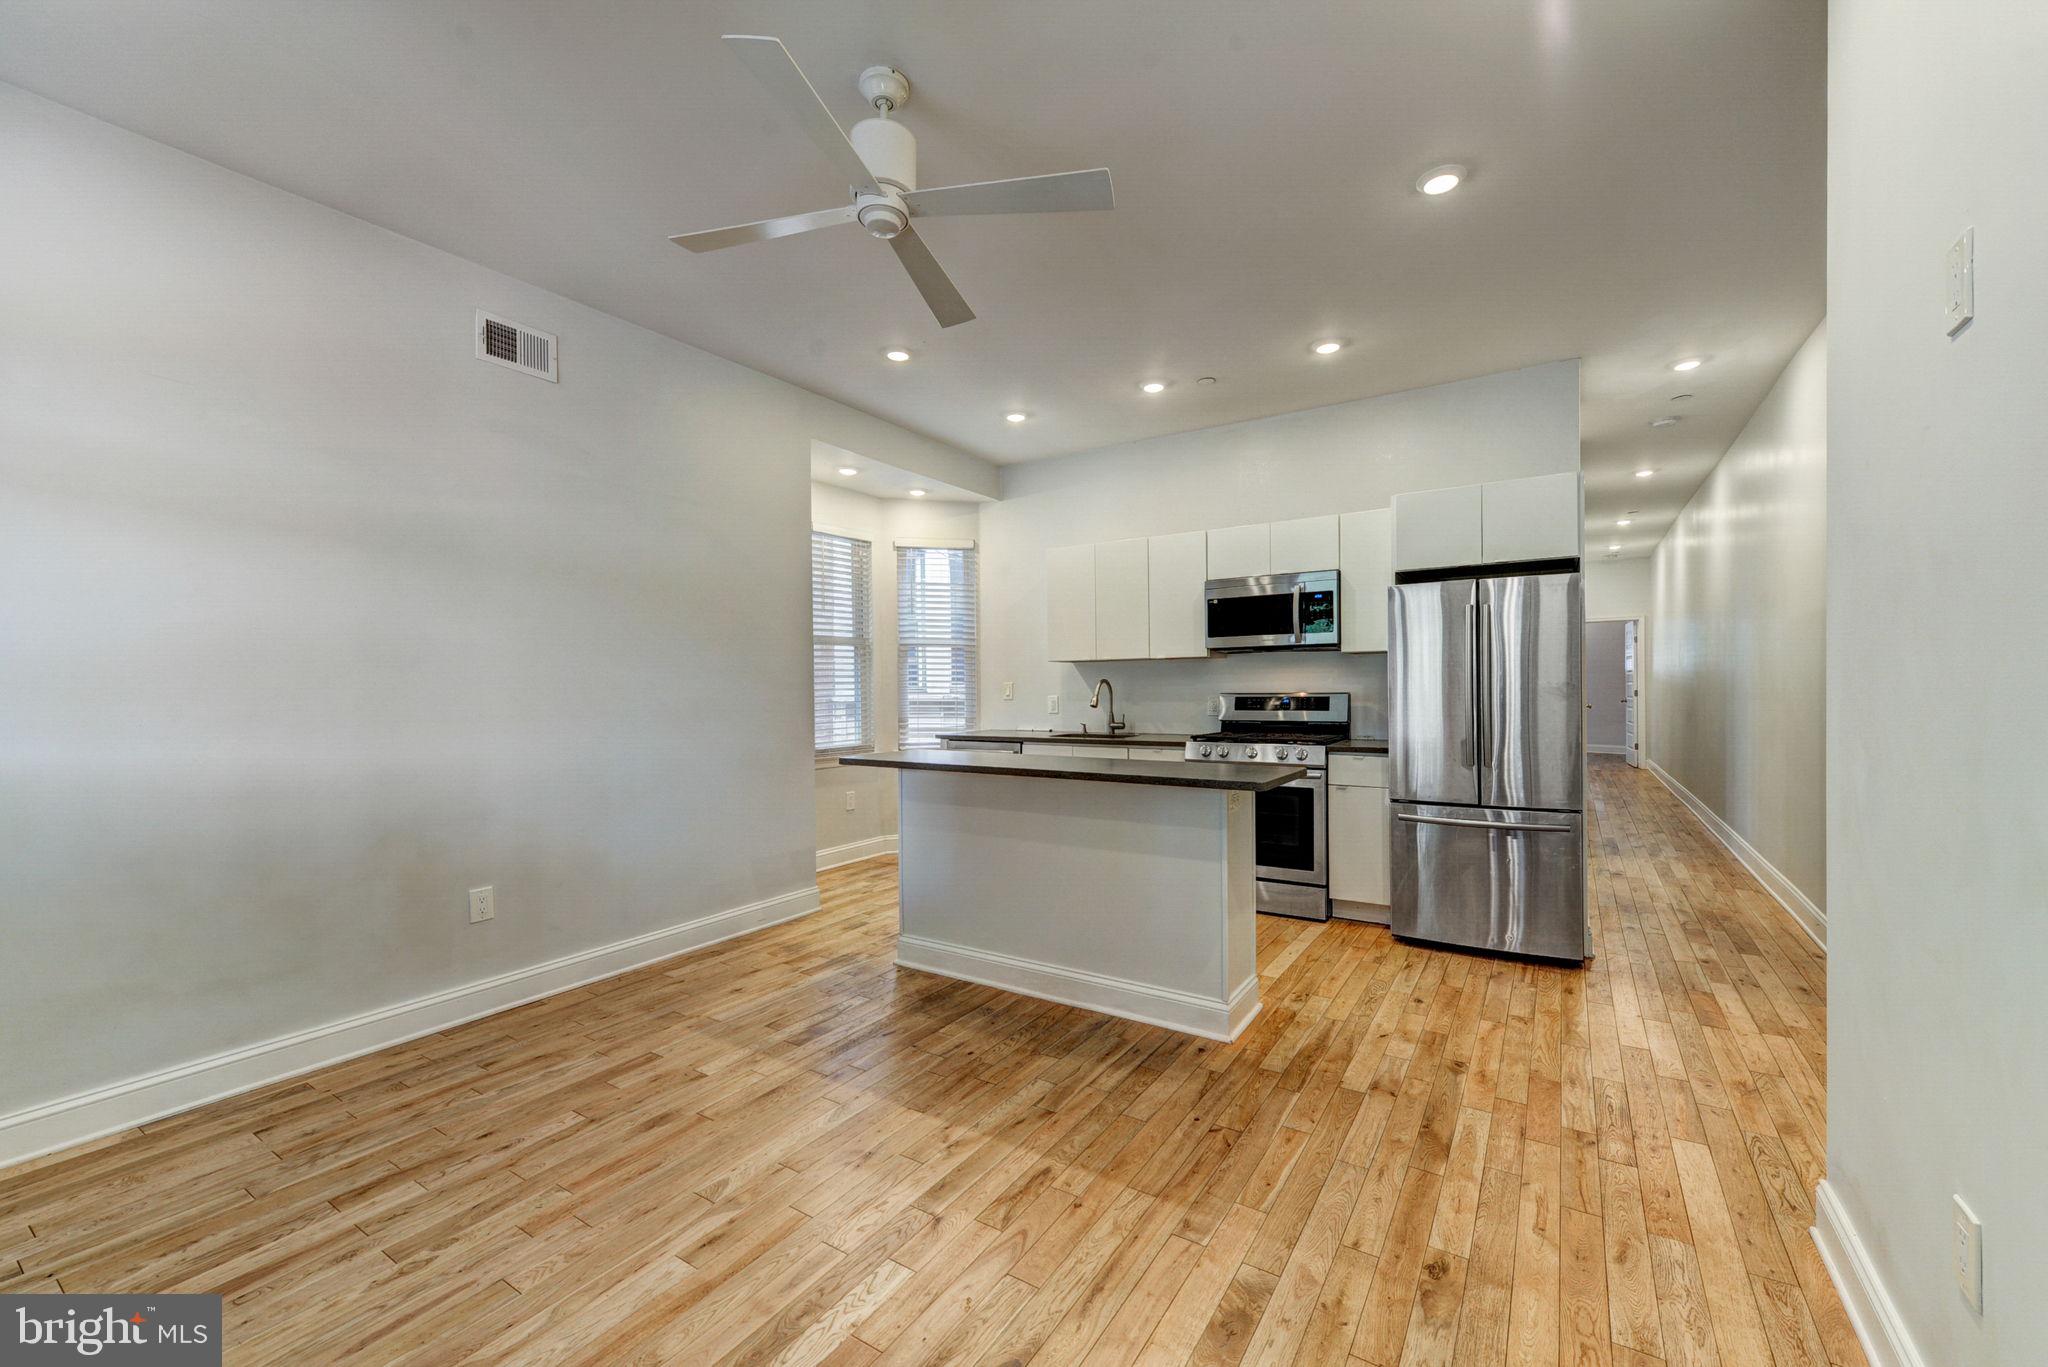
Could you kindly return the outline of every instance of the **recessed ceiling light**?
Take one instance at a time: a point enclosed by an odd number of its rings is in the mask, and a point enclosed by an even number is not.
[[[1625,527],[1631,525],[1631,519],[1625,518],[1615,520],[1616,527]]]
[[[1620,543],[1610,543],[1607,549],[1611,552],[1618,551],[1622,548]]]
[[[1652,469],[1645,468],[1635,472],[1635,477],[1639,479],[1645,479],[1653,477],[1656,472]]]
[[[1653,428],[1666,428],[1676,425],[1680,420],[1679,416],[1664,416],[1650,422],[1649,426]]]
[[[1312,349],[1317,355],[1328,355],[1333,354],[1341,350],[1344,344],[1342,341],[1332,339],[1319,342],[1314,345]]]
[[[1679,361],[1671,366],[1672,371],[1683,373],[1693,371],[1701,366],[1702,360],[1698,358],[1690,358]]]
[[[1005,420],[1012,424],[1019,424],[1027,420],[1028,415],[1020,411],[1013,411],[1005,414]]]
[[[1423,173],[1416,182],[1417,189],[1425,195],[1437,196],[1447,193],[1460,185],[1467,174],[1465,166],[1448,164],[1431,168]]]
[[[1156,381],[1150,381],[1140,385],[1141,391],[1147,394],[1157,394],[1162,392],[1167,386],[1164,382]]]
[[[847,466],[842,466],[837,468],[837,473],[844,477],[851,477],[856,475],[860,472],[857,467]]]
[[[906,350],[895,348],[884,352],[885,358],[891,362],[900,363],[906,362],[911,358],[911,354]]]
[[[913,488],[908,490],[908,495],[913,498],[921,498],[927,496],[927,490],[920,488]]]

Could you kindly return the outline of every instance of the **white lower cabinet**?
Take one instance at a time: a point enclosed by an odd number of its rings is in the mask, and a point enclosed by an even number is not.
[[[1132,759],[1159,762],[1185,762],[1185,753],[1180,749],[1157,746],[1131,746],[1128,751],[1128,757]]]
[[[1333,899],[1384,908],[1390,900],[1390,822],[1387,788],[1332,785],[1327,789],[1330,809],[1328,827],[1330,894]]]
[[[1021,753],[1031,755],[1123,759],[1131,757],[1129,747],[1092,744],[1069,745],[1035,742],[1022,742]]]

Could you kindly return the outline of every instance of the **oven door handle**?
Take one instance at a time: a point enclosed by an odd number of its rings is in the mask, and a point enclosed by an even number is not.
[[[1397,812],[1396,819],[1411,824],[1526,832],[1553,833],[1571,833],[1575,827],[1570,825],[1515,821],[1495,821],[1425,816]]]

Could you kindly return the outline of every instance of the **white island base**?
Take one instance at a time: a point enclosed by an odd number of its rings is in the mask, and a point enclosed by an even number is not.
[[[900,777],[900,925],[897,964],[1220,1040],[1234,1039],[1259,1011],[1255,957],[1254,793],[1210,788],[1033,777],[990,772],[933,772],[905,768]]]

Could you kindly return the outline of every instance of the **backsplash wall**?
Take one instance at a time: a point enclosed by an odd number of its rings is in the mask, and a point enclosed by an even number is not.
[[[1113,685],[1118,714],[1128,720],[1132,730],[1197,733],[1216,729],[1213,706],[1218,693],[1259,690],[1348,692],[1351,696],[1351,735],[1382,739],[1386,734],[1386,654],[1275,651],[1217,656],[1204,659],[1115,661],[1062,667],[1065,676],[1058,685],[1062,708],[1058,716],[1044,715],[1045,699],[1019,696],[1018,703],[1038,706],[1040,717],[987,724],[1056,730],[1101,729],[1106,708],[1091,710],[1086,703],[1097,679],[1107,677]]]

